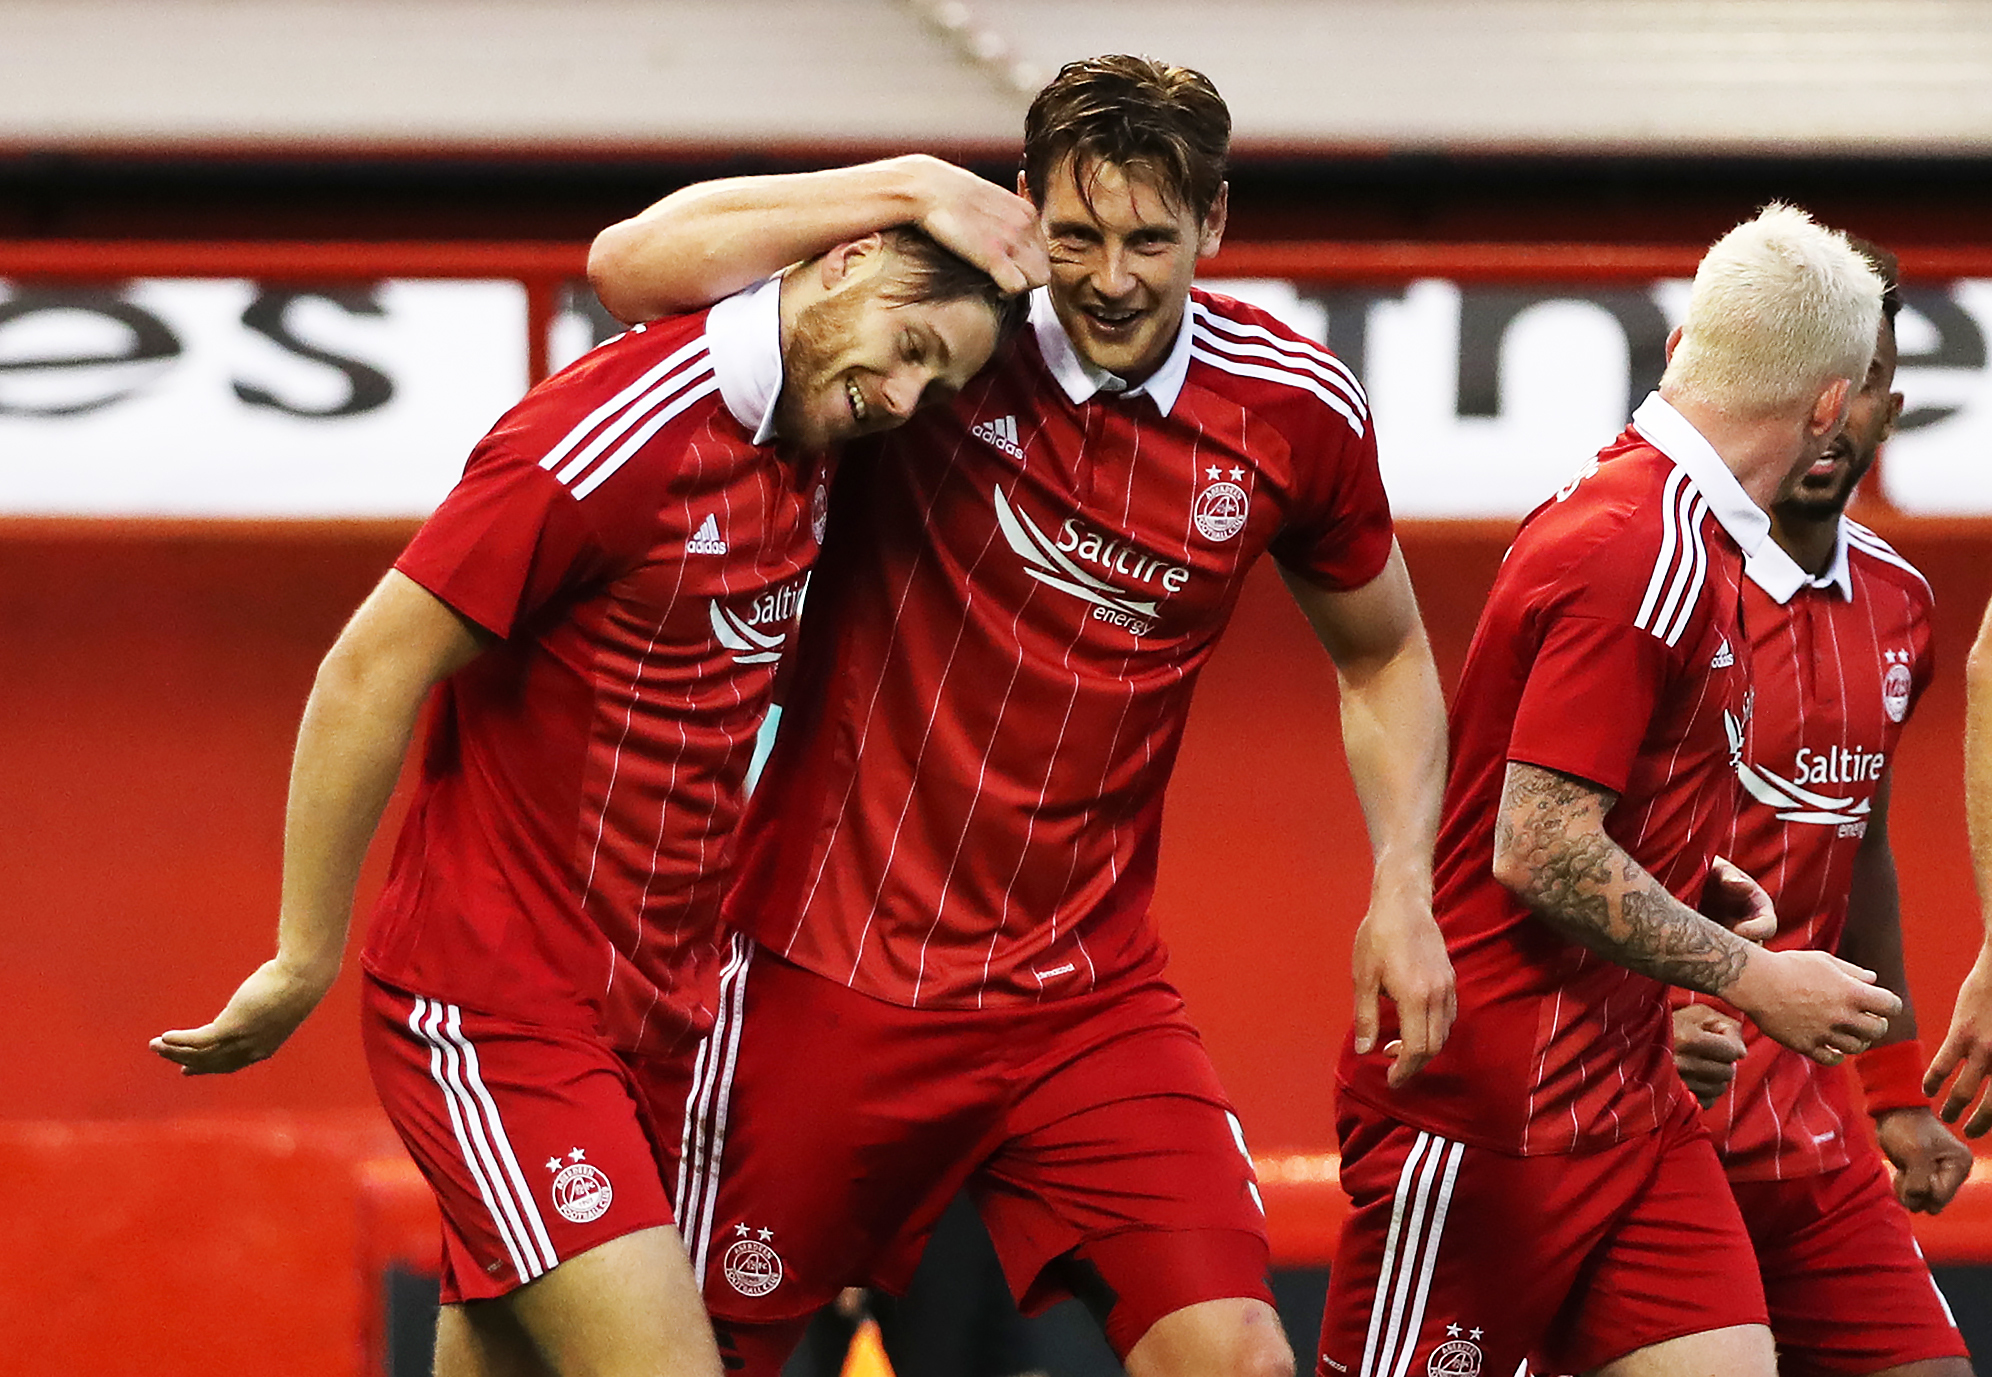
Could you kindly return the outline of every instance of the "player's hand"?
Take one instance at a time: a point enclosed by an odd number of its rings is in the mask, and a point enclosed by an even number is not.
[[[1926,1072],[1923,1084],[1924,1094],[1934,1096],[1954,1071],[1958,1073],[1939,1110],[1943,1121],[1954,1124],[1978,1100],[1963,1128],[1966,1137],[1980,1137],[1992,1128],[1992,1096],[1981,1097],[1992,1062],[1992,945],[1982,950],[1958,992],[1950,1028]]]
[[[925,155],[910,155],[903,160],[916,179],[926,210],[917,222],[933,239],[988,274],[1003,292],[1013,294],[1045,284],[1049,279],[1049,258],[1040,233],[1036,209],[1028,199],[956,165]]]
[[[211,1022],[199,1028],[166,1031],[148,1044],[154,1052],[180,1066],[185,1075],[229,1073],[272,1056],[318,1004],[331,984],[333,976],[296,971],[277,957],[258,968],[238,988],[221,1013]]]
[[[1777,932],[1777,917],[1772,899],[1754,878],[1726,858],[1718,857],[1713,861],[1704,891],[1700,910],[1704,915],[1728,928],[1747,940],[1760,943],[1769,940]]]
[[[1873,983],[1875,974],[1826,952],[1810,950],[1781,951],[1751,948],[1744,970],[1721,996],[1750,1016],[1768,1036],[1822,1064],[1832,1066],[1865,1049],[1885,1033],[1902,1003],[1895,994]]]
[[[1968,1176],[1974,1162],[1969,1148],[1943,1125],[1928,1107],[1907,1107],[1885,1112],[1876,1118],[1876,1134],[1882,1150],[1896,1169],[1893,1189],[1907,1210],[1937,1214],[1951,1201]]]
[[[1746,1053],[1739,1022],[1704,1004],[1688,1004],[1674,1010],[1674,1055],[1678,1073],[1704,1109],[1712,1105],[1735,1079],[1736,1065]]]
[[[1356,932],[1353,948],[1355,1050],[1361,1055],[1373,1051],[1380,1033],[1380,998],[1387,995],[1396,1006],[1399,1037],[1384,1049],[1394,1057],[1386,1081],[1394,1089],[1421,1070],[1443,1047],[1457,1012],[1453,972],[1443,940],[1427,903],[1378,901],[1374,902]]]

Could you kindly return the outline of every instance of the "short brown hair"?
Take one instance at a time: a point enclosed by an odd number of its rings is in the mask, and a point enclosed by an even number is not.
[[[968,299],[981,300],[995,314],[999,340],[1007,337],[1019,327],[1027,308],[1027,294],[1005,295],[988,274],[948,249],[917,226],[909,224],[883,231],[883,240],[896,261],[891,270],[895,285],[881,289],[884,298],[903,305],[921,300],[942,303]]]
[[[1209,78],[1197,71],[1136,56],[1110,55],[1067,64],[1034,100],[1025,119],[1024,172],[1032,195],[1041,207],[1052,172],[1070,155],[1075,181],[1082,165],[1101,162],[1146,173],[1160,189],[1204,218],[1212,209],[1224,180],[1231,125],[1228,108]],[[1079,194],[1090,205],[1086,184],[1079,180]]]
[[[1883,312],[1888,324],[1893,325],[1902,306],[1899,261],[1895,254],[1883,247],[1859,236],[1849,235],[1848,239],[1853,248],[1869,260],[1884,283]]]

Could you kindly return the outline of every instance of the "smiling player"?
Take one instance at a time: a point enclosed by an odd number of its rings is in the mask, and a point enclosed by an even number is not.
[[[364,1044],[382,1103],[435,1192],[445,1221],[438,1373],[693,1374],[721,1371],[672,1216],[678,1131],[695,1048],[710,1022],[720,955],[719,904],[751,746],[819,538],[832,464],[825,447],[892,426],[962,387],[989,356],[1010,310],[987,277],[912,230],[861,237],[709,309],[626,332],[531,391],[474,450],[463,477],[345,629],[318,671],[293,764],[277,954],[247,979],[212,1024],[155,1038],[153,1049],[192,1074],[229,1072],[271,1055],[319,1002],[339,971],[357,874],[425,700],[436,693],[422,770],[365,951]]]
[[[1443,1043],[1451,1014],[1451,978],[1430,913],[1430,847],[1443,775],[1443,703],[1379,478],[1368,399],[1343,364],[1262,312],[1190,285],[1224,232],[1229,112],[1206,78],[1186,69],[1118,55],[1067,66],[1028,113],[1022,189],[1035,205],[1053,266],[1026,333],[958,399],[887,439],[878,462],[845,466],[774,753],[743,833],[742,873],[727,913],[754,941],[739,947],[691,1111],[686,1231],[718,1329],[747,1374],[774,1374],[807,1316],[851,1282],[902,1289],[932,1222],[966,1183],[1026,1306],[1081,1296],[1136,1377],[1277,1377],[1293,1364],[1268,1292],[1264,1221],[1242,1133],[1175,991],[1150,914],[1162,807],[1194,684],[1258,556],[1270,552],[1337,666],[1346,752],[1376,854],[1371,904],[1356,938],[1360,1035],[1375,1042],[1379,992],[1394,998],[1403,1032],[1391,1080],[1413,1074]],[[599,238],[590,271],[611,308],[632,317],[712,298],[771,266],[758,253],[805,253],[871,224],[915,217],[937,233],[962,218],[935,164],[903,160],[832,172],[728,182],[683,192]]]

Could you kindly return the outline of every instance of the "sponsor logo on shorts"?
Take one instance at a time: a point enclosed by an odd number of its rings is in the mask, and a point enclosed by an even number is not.
[[[565,1164],[561,1157],[550,1158],[545,1166],[555,1173],[550,1189],[551,1199],[558,1213],[572,1223],[589,1223],[601,1217],[612,1204],[613,1188],[607,1176],[585,1160],[585,1151],[577,1146],[569,1152]]]
[[[735,1224],[737,1238],[722,1257],[722,1271],[728,1283],[739,1293],[748,1297],[761,1297],[773,1292],[784,1278],[784,1263],[769,1243],[774,1233],[767,1229],[753,1229],[744,1224]]]
[[[1214,465],[1204,470],[1209,483],[1197,494],[1191,514],[1196,528],[1206,539],[1221,542],[1235,537],[1246,525],[1249,507],[1249,494],[1239,483],[1245,476],[1245,470],[1237,465],[1226,470]]]
[[[1884,708],[1890,720],[1897,723],[1902,722],[1908,710],[1912,686],[1912,675],[1909,663],[1910,655],[1908,651],[1887,650],[1884,654],[1889,666],[1884,675],[1882,688]]]
[[[1483,1352],[1474,1340],[1480,1339],[1485,1331],[1478,1328],[1471,1329],[1469,1338],[1460,1338],[1461,1328],[1455,1323],[1446,1326],[1449,1339],[1434,1350],[1427,1363],[1427,1377],[1478,1377],[1484,1361]]]

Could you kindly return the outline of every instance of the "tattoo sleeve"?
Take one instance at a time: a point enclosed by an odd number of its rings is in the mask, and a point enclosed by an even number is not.
[[[1666,983],[1718,995],[1739,976],[1748,957],[1745,941],[1677,900],[1607,834],[1603,823],[1617,795],[1587,781],[1535,766],[1510,761],[1496,825],[1495,875],[1535,912],[1577,942],[1622,965]]]

